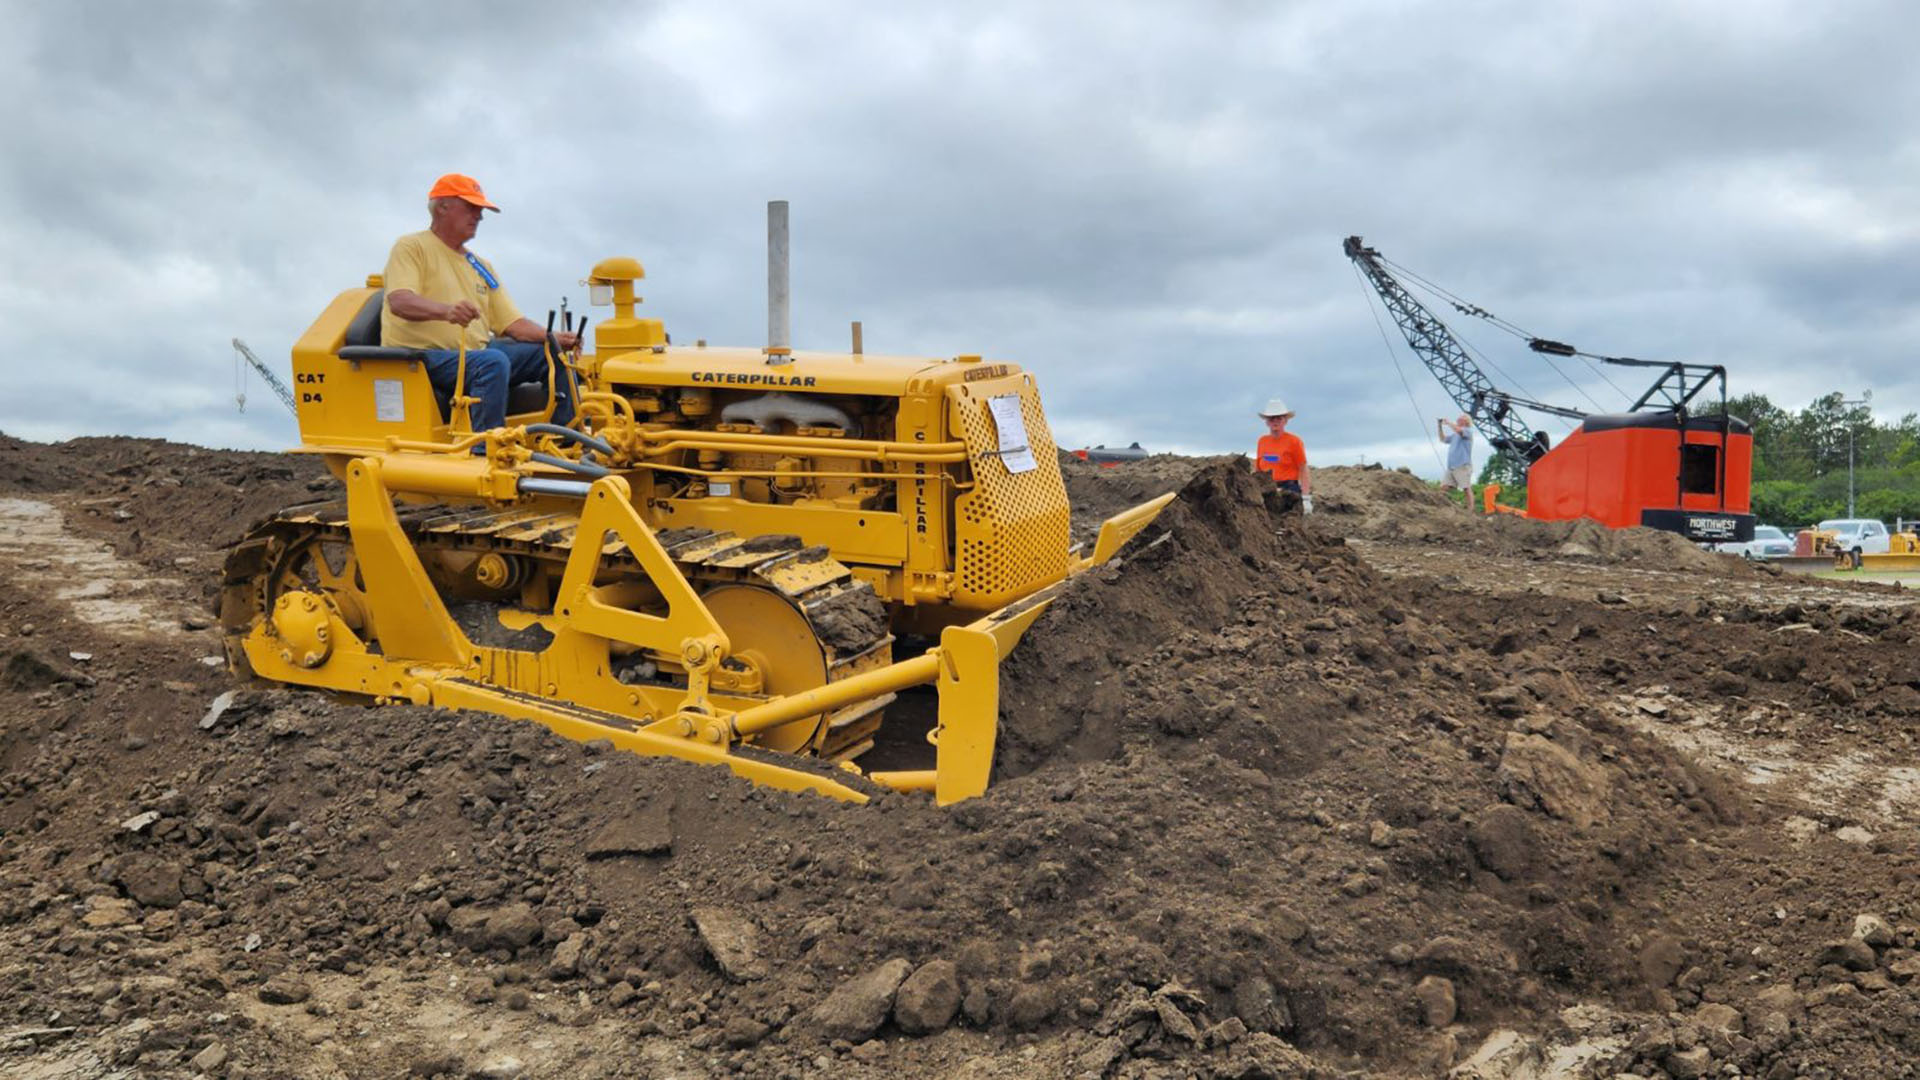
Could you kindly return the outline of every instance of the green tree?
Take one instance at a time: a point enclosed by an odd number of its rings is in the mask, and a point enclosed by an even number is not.
[[[1779,408],[1763,395],[1751,394],[1729,400],[1730,411],[1748,421],[1754,436],[1753,511],[1762,522],[1794,528],[1847,514],[1850,441],[1856,514],[1885,520],[1920,519],[1920,417],[1910,413],[1889,424],[1876,423],[1866,400],[1850,404],[1843,393],[1835,392],[1819,397],[1797,413]]]
[[[1477,482],[1482,487],[1491,484],[1500,484],[1500,490],[1495,500],[1503,505],[1522,507],[1526,505],[1527,469],[1522,460],[1502,450],[1495,452],[1485,460]]]
[[[1790,455],[1781,442],[1787,437],[1787,427],[1792,415],[1772,403],[1765,394],[1751,393],[1729,398],[1728,413],[1747,422],[1753,434],[1753,478],[1756,482],[1784,477],[1783,468]]]

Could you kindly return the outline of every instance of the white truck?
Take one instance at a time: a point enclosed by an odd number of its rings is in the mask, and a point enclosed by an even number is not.
[[[1752,560],[1786,557],[1793,554],[1793,540],[1779,527],[1759,524],[1755,527],[1753,539],[1745,542],[1721,542],[1710,545],[1713,551],[1736,555]]]
[[[1884,522],[1874,519],[1847,518],[1823,520],[1815,526],[1817,530],[1834,533],[1836,546],[1840,552],[1853,555],[1870,554],[1887,554],[1890,548],[1890,531]]]

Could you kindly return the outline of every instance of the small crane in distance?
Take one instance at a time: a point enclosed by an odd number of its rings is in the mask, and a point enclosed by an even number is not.
[[[1751,489],[1752,437],[1750,425],[1728,413],[1724,366],[1590,355],[1566,343],[1538,337],[1399,268],[1467,315],[1483,319],[1525,341],[1531,351],[1547,357],[1579,357],[1614,365],[1658,370],[1658,379],[1623,413],[1604,413],[1562,408],[1513,396],[1495,387],[1451,330],[1386,269],[1384,256],[1357,236],[1348,236],[1342,248],[1397,322],[1410,349],[1421,359],[1494,448],[1514,455],[1527,467],[1527,516],[1543,520],[1591,519],[1611,528],[1648,527],[1672,531],[1698,542],[1744,541],[1752,537]],[[1516,407],[1580,422],[1556,447],[1520,420]],[[1718,389],[1718,410],[1709,410],[1708,388]]]
[[[232,343],[239,359],[243,359],[273,389],[290,414],[297,416],[297,410],[293,394],[283,381],[255,355],[241,339],[234,337]],[[236,400],[240,410],[244,412],[246,397],[242,383],[243,375],[236,362]]]

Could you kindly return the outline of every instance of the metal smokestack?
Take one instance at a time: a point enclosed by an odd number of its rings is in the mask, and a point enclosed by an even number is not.
[[[791,357],[789,245],[789,203],[783,199],[768,202],[768,345],[766,349],[769,364],[789,363]]]

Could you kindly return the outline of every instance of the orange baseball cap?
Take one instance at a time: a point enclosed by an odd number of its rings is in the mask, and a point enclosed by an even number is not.
[[[498,212],[500,208],[487,199],[479,183],[470,176],[450,173],[442,176],[435,182],[429,194],[429,198],[456,197],[481,208]]]

